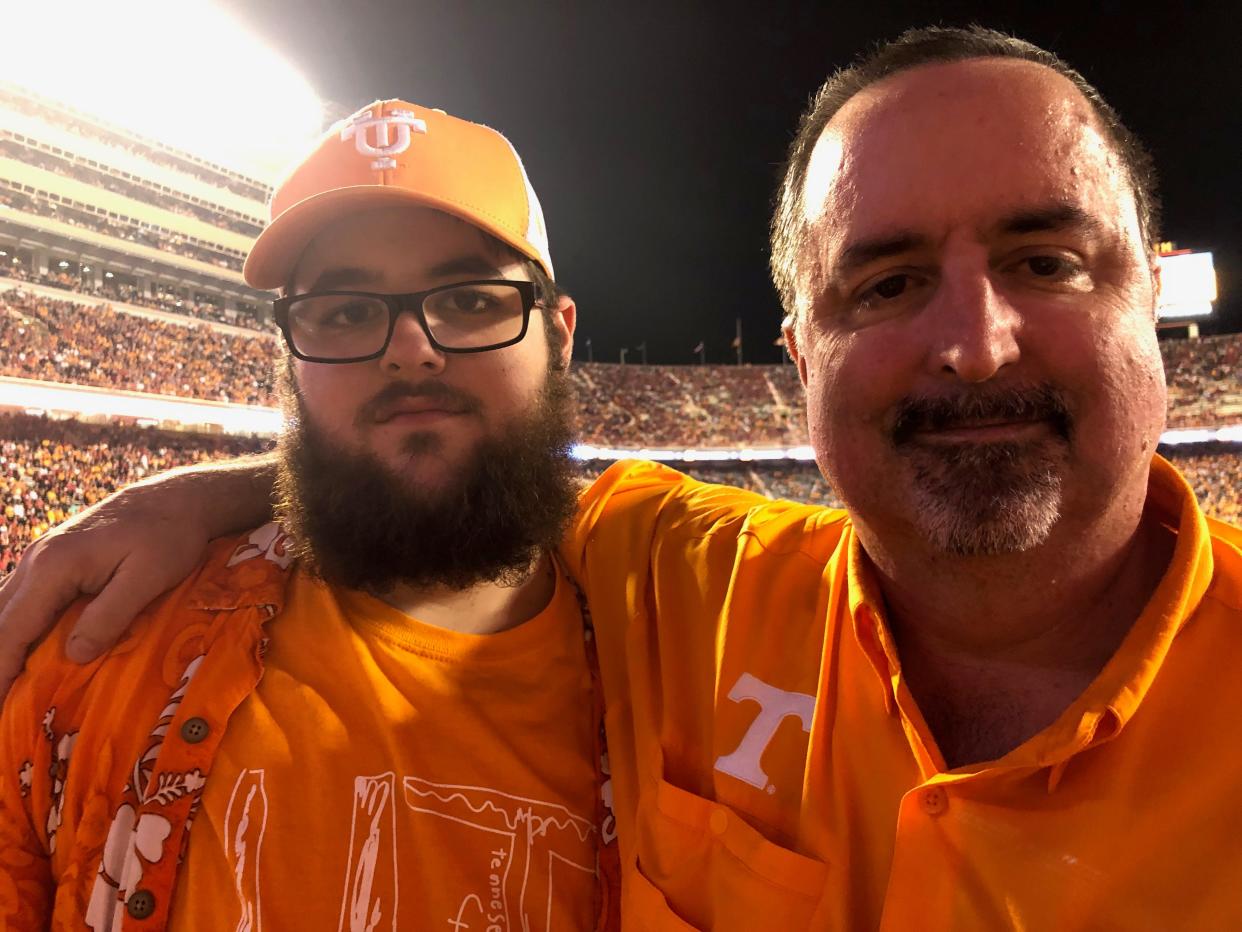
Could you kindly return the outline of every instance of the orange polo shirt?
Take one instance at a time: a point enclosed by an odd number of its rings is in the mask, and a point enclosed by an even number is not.
[[[1242,531],[1204,518],[1175,468],[1157,457],[1151,471],[1148,514],[1177,533],[1175,555],[1149,603],[1111,662],[1055,723],[998,761],[948,771],[905,683],[872,574],[845,512],[768,501],[737,490],[702,484],[655,464],[622,463],[607,471],[588,493],[565,551],[586,586],[599,637],[623,875],[622,912],[625,928],[636,930],[970,930],[1242,929],[1242,753],[1234,747],[1242,683]]]

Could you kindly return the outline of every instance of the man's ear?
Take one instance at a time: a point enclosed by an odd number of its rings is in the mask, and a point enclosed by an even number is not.
[[[806,363],[798,342],[796,321],[792,315],[786,315],[782,323],[782,331],[786,349],[797,368],[800,380],[804,388],[807,386],[807,372]]]
[[[558,300],[556,305],[547,312],[551,315],[552,329],[560,335],[561,341],[560,351],[558,357],[558,368],[562,370],[568,369],[572,358],[574,333],[576,328],[576,305],[572,298],[567,295],[562,295]]]

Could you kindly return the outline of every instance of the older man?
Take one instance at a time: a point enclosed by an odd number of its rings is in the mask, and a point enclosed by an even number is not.
[[[587,590],[599,638],[624,882],[623,917],[634,929],[1230,929],[1242,924],[1242,896],[1229,880],[1240,871],[1242,761],[1227,744],[1242,689],[1226,671],[1242,660],[1242,532],[1203,517],[1186,482],[1153,452],[1164,420],[1164,383],[1156,341],[1155,197],[1146,156],[1096,92],[1057,58],[1022,41],[975,29],[914,31],[832,78],[817,96],[796,137],[773,229],[773,269],[786,306],[785,334],[807,389],[809,420],[820,466],[847,504],[845,512],[768,502],[648,464],[618,464],[586,492],[563,552]]]

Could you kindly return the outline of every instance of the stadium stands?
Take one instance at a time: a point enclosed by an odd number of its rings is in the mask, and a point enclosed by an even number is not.
[[[258,181],[122,131],[110,128],[57,102],[41,99],[31,93],[15,87],[1,87],[0,106],[21,118],[12,122],[21,124],[33,135],[61,142],[65,148],[81,149],[102,161],[122,166],[184,190],[194,187],[185,183],[186,177],[207,186],[228,191],[245,202],[264,204],[270,195],[270,187]],[[173,174],[144,171],[149,166],[166,169]]]
[[[85,295],[111,301],[163,311],[167,313],[214,321],[271,335],[271,325],[250,314],[206,301],[197,303],[173,295],[161,294],[152,295],[144,294],[137,286],[106,279],[97,285],[65,272],[43,275],[32,275],[19,265],[0,263],[0,279],[9,278],[16,282],[28,282],[74,293],[65,297],[87,307],[94,306],[76,299],[74,295]],[[0,280],[0,291],[10,287]]]
[[[124,485],[168,468],[262,451],[270,446],[270,441],[172,433],[131,426],[56,421],[20,414],[0,414],[0,578],[12,569],[23,549],[54,525]],[[693,467],[687,471],[706,481],[739,485],[773,497],[837,506],[837,501],[813,464],[794,465],[761,463]],[[1236,522],[1242,519],[1242,451],[1215,448],[1212,452],[1185,456],[1174,450],[1169,454],[1189,478],[1208,514]],[[597,475],[603,466],[586,467],[587,475]]]
[[[52,301],[13,290],[0,294],[0,375],[252,405],[272,405],[273,340],[240,337],[218,331],[205,324],[183,325],[149,320],[118,312],[102,304],[91,308],[71,301]]]
[[[140,224],[116,215],[100,215],[81,202],[57,201],[41,192],[29,192],[12,187],[6,182],[0,182],[0,205],[21,213],[48,218],[111,238],[135,243],[211,265],[240,272],[244,257],[235,251],[229,252],[219,247],[192,241],[181,235],[155,227]]]
[[[64,300],[51,300],[12,289],[0,295],[0,374],[266,406],[274,405],[271,374],[278,345],[270,336],[238,337],[203,325],[187,330],[173,323],[156,322],[87,303],[67,292]],[[580,401],[582,440],[593,445],[636,448],[789,447],[808,443],[801,389],[794,366],[626,366],[611,364],[579,364],[571,370]],[[1242,333],[1161,343],[1170,383],[1169,424],[1174,427],[1207,427],[1242,422]]]
[[[92,425],[74,421],[51,421],[46,418],[0,414],[0,577],[11,571],[23,549],[51,527],[128,483],[176,466],[256,452],[266,446],[262,442],[160,432],[116,425]]]
[[[1169,387],[1169,426],[1174,427],[1208,426],[1220,423],[1242,423],[1242,334],[1203,337],[1195,340],[1167,340],[1160,343]]]
[[[139,179],[127,179],[88,164],[82,164],[69,156],[33,149],[14,140],[0,137],[0,158],[8,158],[23,162],[44,171],[53,172],[130,199],[147,203],[155,207],[225,228],[253,239],[261,232],[261,224],[255,220],[229,214],[209,205],[176,197],[153,184],[144,183]]]

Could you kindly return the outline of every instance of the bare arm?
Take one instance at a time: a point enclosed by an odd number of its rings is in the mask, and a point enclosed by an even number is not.
[[[115,643],[135,616],[154,599],[178,583],[197,566],[207,544],[213,538],[254,527],[270,519],[275,458],[270,454],[220,463],[182,468],[133,484],[69,519],[31,545],[0,589],[0,700],[21,670],[29,648],[53,625],[60,613],[79,596],[98,594],[77,622],[65,649],[70,659],[86,663]]]

